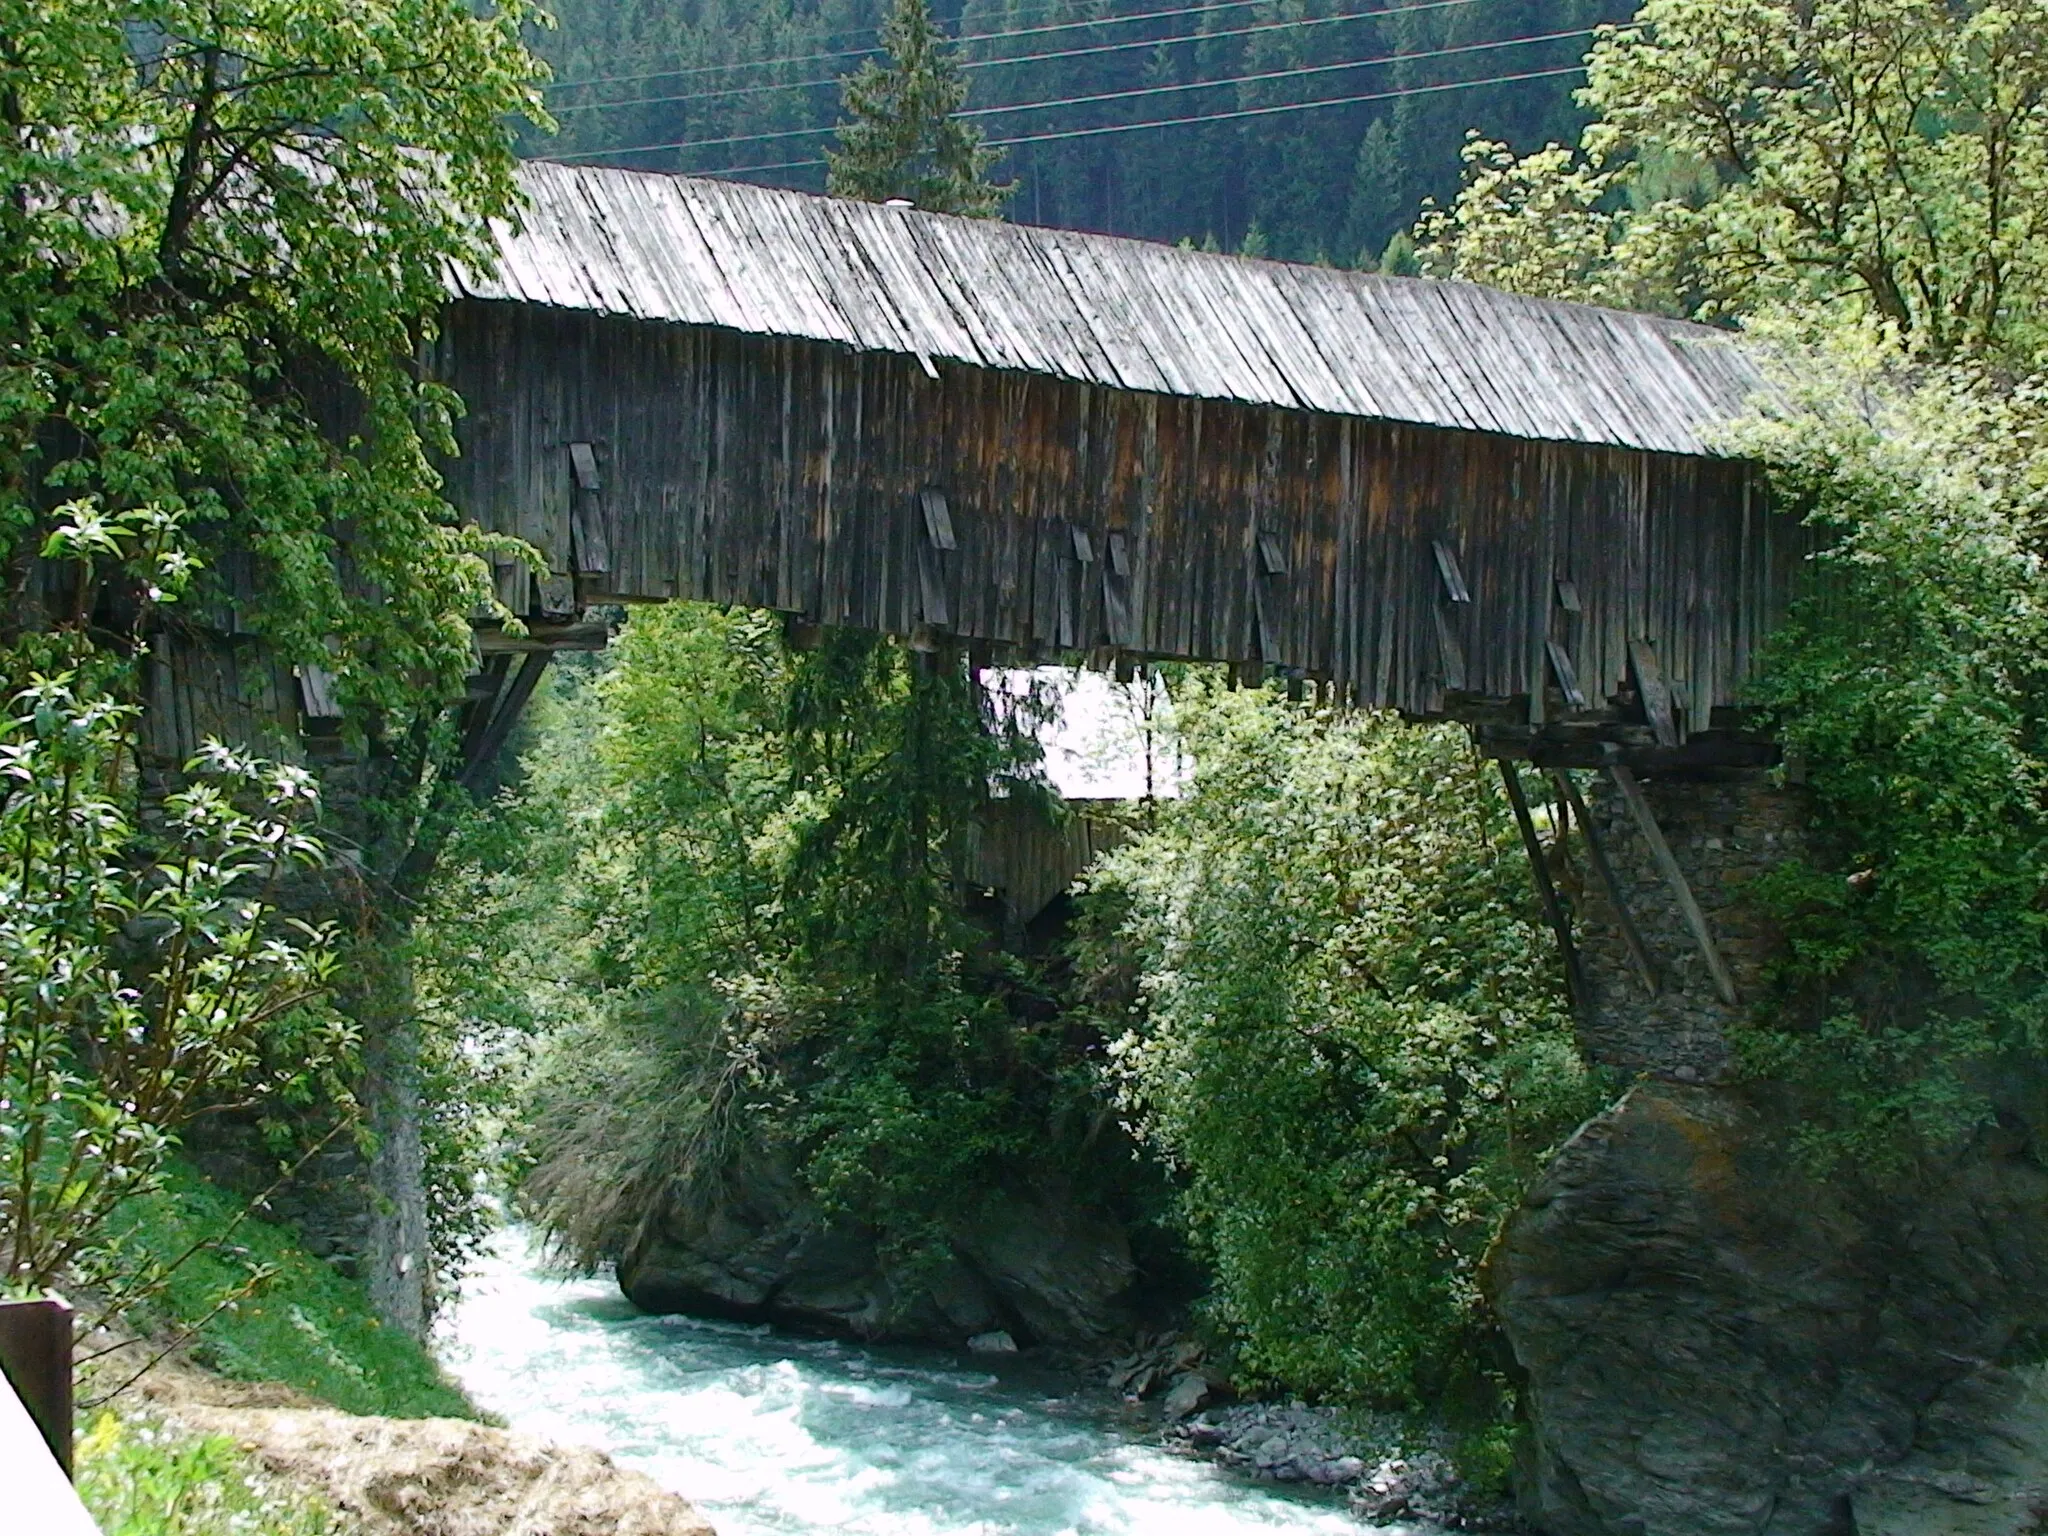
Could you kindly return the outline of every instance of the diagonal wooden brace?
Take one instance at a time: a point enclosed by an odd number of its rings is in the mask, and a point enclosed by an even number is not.
[[[1569,916],[1553,882],[1516,768],[1505,759],[1495,759],[1516,821],[1542,905],[1558,941],[1570,998],[1575,1011],[1590,1008],[1591,998],[1571,931]]]
[[[1739,1002],[1733,979],[1718,950],[1706,920],[1634,776],[1630,769],[1614,764],[1606,770],[1621,793],[1676,901],[1712,976],[1718,994],[1724,1003],[1733,1006]]]
[[[1607,856],[1602,836],[1590,815],[1568,769],[1550,769],[1550,775],[1564,796],[1585,836],[1589,859],[1617,916],[1617,922],[1638,976],[1653,997],[1661,991],[1661,980],[1653,958],[1627,904],[1621,887]]]

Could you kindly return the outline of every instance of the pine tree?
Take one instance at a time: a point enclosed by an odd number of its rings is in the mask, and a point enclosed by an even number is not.
[[[844,81],[843,106],[849,118],[836,126],[840,147],[828,150],[828,189],[836,195],[874,201],[903,198],[926,210],[977,217],[998,217],[1015,186],[991,184],[986,174],[1002,155],[982,144],[979,130],[955,117],[967,97],[967,82],[925,0],[896,0],[881,34],[890,60],[886,66],[870,60]]]
[[[1404,229],[1416,202],[1409,194],[1410,174],[1400,160],[1395,134],[1387,118],[1375,119],[1361,140],[1354,165],[1343,247],[1363,267],[1376,262],[1391,233]]]

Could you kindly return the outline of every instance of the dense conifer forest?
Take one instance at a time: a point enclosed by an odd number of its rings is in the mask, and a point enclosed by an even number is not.
[[[1525,150],[1575,140],[1586,118],[1571,99],[1593,28],[1631,14],[1618,0],[1436,0],[1392,6],[1345,0],[939,0],[934,15],[956,44],[970,87],[966,114],[1005,155],[992,179],[1015,182],[1010,218],[1348,266],[1375,265],[1427,196],[1446,202],[1458,187],[1461,147],[1474,125]],[[605,163],[725,175],[821,191],[831,127],[842,117],[839,78],[876,52],[882,8],[877,0],[565,0],[535,44],[557,73],[546,100],[561,125],[559,137],[531,136],[529,152]]]

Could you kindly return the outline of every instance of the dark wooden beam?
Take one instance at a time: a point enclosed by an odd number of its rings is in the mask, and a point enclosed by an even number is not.
[[[461,777],[462,786],[479,801],[487,796],[495,782],[495,761],[505,744],[552,657],[549,651],[537,651],[528,654],[506,687],[486,726],[476,741],[474,755],[465,755]]]
[[[68,1478],[72,1472],[73,1428],[73,1310],[65,1301],[53,1296],[40,1299],[0,1302],[0,1369],[39,1430],[53,1458]]]
[[[484,669],[475,681],[478,685],[464,713],[462,742],[459,749],[459,761],[466,767],[477,759],[512,662],[512,652],[500,652],[486,656]]]
[[[1726,1005],[1735,1006],[1738,1000],[1735,984],[1716,945],[1707,922],[1630,768],[1613,764],[1607,769],[1652,853],[1705,960],[1719,996]]]
[[[1544,769],[1603,769],[1616,763],[1640,772],[1682,773],[1724,769],[1749,769],[1773,766],[1782,758],[1777,743],[1750,733],[1720,733],[1692,735],[1676,748],[1656,745],[1648,727],[1638,724],[1582,720],[1553,722],[1541,727],[1492,723],[1478,725],[1475,730],[1482,749],[1489,756],[1522,760]]]
[[[1656,964],[1634,919],[1605,850],[1603,838],[1591,816],[1569,771],[1553,767],[1549,773],[1564,796],[1585,837],[1589,860],[1617,916],[1617,922],[1638,975],[1652,996],[1661,990],[1661,981]]]
[[[1569,915],[1551,877],[1516,768],[1509,762],[1497,759],[1497,765],[1518,827],[1541,903],[1557,939],[1565,971],[1569,996],[1576,1011],[1590,1007],[1591,998],[1571,930]]]
[[[603,621],[579,621],[569,622],[534,621],[527,624],[523,635],[514,635],[494,626],[479,626],[475,632],[479,650],[487,657],[496,654],[528,654],[544,651],[601,651],[609,644],[610,626]]]

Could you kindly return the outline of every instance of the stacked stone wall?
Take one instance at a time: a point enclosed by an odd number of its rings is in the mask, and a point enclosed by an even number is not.
[[[1748,897],[1755,881],[1776,865],[1807,852],[1809,814],[1805,794],[1796,787],[1775,785],[1760,771],[1714,779],[1646,780],[1641,787],[1735,982],[1739,1002],[1732,1008],[1722,1000],[1678,902],[1617,788],[1603,776],[1595,784],[1587,802],[1626,904],[1659,971],[1660,991],[1650,994],[1631,961],[1613,904],[1583,859],[1567,874],[1573,890],[1582,965],[1590,995],[1581,1013],[1582,1045],[1590,1059],[1620,1070],[1683,1082],[1727,1082],[1733,1070],[1729,1030],[1740,1012],[1763,994],[1778,945],[1774,926]]]

